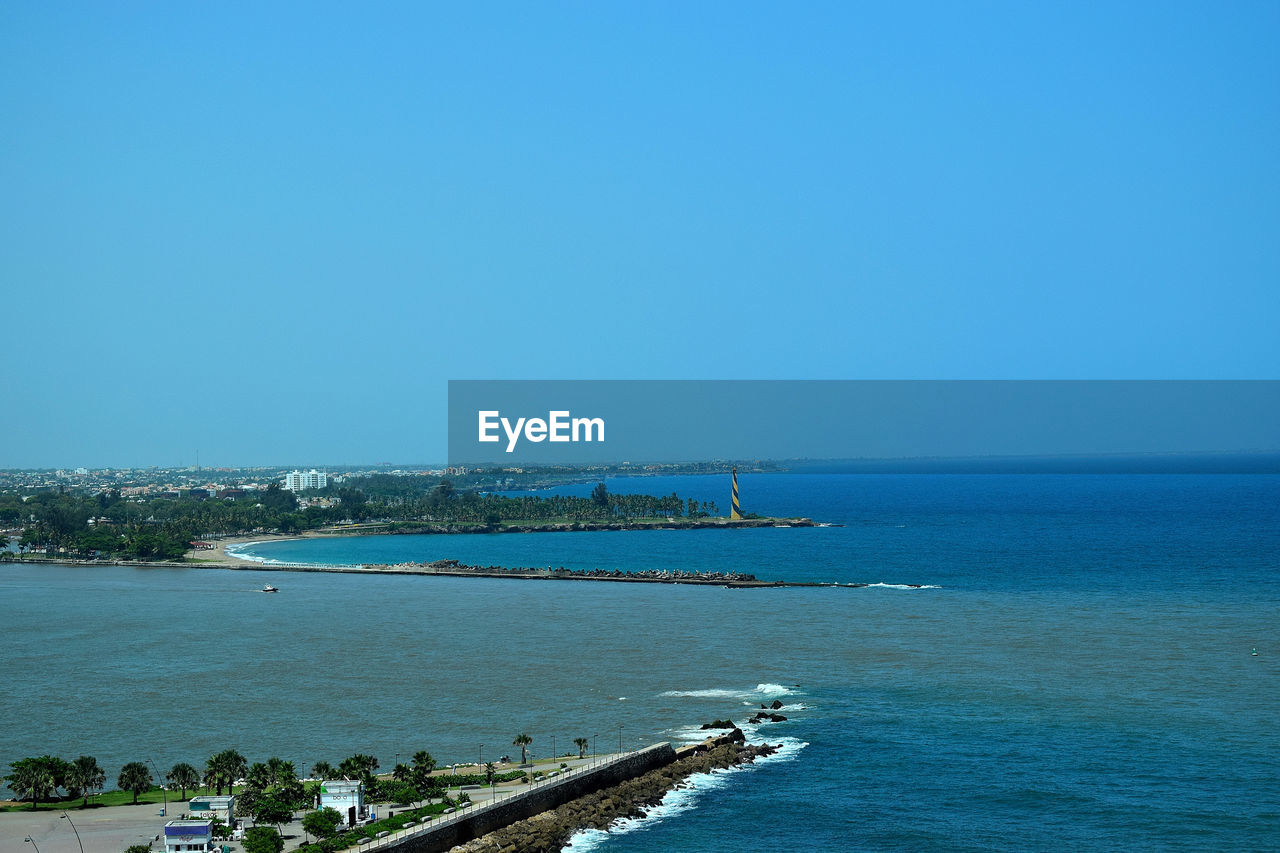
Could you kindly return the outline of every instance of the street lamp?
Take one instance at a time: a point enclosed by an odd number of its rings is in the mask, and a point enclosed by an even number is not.
[[[594,767],[596,760],[597,754],[596,749],[596,745],[598,737],[598,733],[594,733],[592,737],[592,763]]]
[[[163,784],[160,784],[164,801],[162,808],[161,816],[167,816],[167,790]],[[151,765],[157,776],[157,781],[163,778],[159,773],[158,769],[154,763],[150,758],[146,758],[147,762]]]
[[[619,754],[623,753],[622,740],[622,732],[624,727],[623,724],[619,724]]]
[[[38,847],[33,839],[29,836],[24,838],[24,842],[31,843],[35,849],[36,853],[39,853]]]
[[[76,835],[78,843],[79,844],[81,853],[84,853],[83,844],[74,823],[70,818],[68,814],[64,811],[61,815],[61,819],[66,819],[71,825]]]

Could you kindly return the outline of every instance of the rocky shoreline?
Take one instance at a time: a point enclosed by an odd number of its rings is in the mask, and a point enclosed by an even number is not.
[[[747,745],[741,730],[735,729],[732,733],[680,751],[673,763],[617,785],[576,799],[558,808],[515,823],[455,848],[462,853],[559,853],[574,833],[584,829],[606,830],[613,821],[619,818],[643,816],[645,809],[658,804],[668,792],[681,786],[690,775],[752,762],[776,751],[777,747],[766,745]]]

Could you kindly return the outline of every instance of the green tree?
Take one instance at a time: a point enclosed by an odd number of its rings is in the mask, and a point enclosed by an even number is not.
[[[355,754],[342,761],[338,769],[339,774],[349,778],[364,779],[372,776],[379,767],[379,763],[376,757],[364,754]]]
[[[585,757],[585,751],[589,744],[589,739],[582,737],[574,738],[573,742],[579,749],[579,755],[580,759]]]
[[[420,750],[413,755],[412,760],[413,770],[412,783],[421,793],[435,787],[431,774],[436,766],[436,760],[427,750]]]
[[[288,803],[295,810],[307,807],[310,802],[310,798],[304,785],[296,777],[283,782],[276,790],[275,795],[280,801]]]
[[[181,793],[181,799],[185,800],[187,790],[196,788],[200,781],[200,775],[196,768],[189,763],[179,762],[166,775],[166,780],[172,785],[179,786]]]
[[[234,793],[233,787],[234,781],[247,775],[248,765],[246,760],[239,752],[229,748],[210,757],[206,763],[206,781],[215,785],[217,789],[217,795],[221,797],[223,786],[227,787],[229,793]]]
[[[248,772],[245,778],[247,784],[264,791],[271,786],[274,780],[273,775],[270,769],[266,764],[259,762],[255,762],[249,767]]]
[[[289,781],[296,779],[296,773],[293,763],[285,761],[278,757],[272,756],[266,763],[275,785],[284,785]]]
[[[408,782],[412,777],[412,771],[410,766],[403,763],[399,763],[394,767],[391,775],[394,780],[398,782]]]
[[[337,832],[337,827],[343,819],[342,815],[336,810],[330,807],[325,808],[310,812],[303,816],[302,825],[304,831],[321,839],[332,838]]]
[[[137,844],[129,846],[125,849],[124,853],[151,853],[151,847],[148,845]]]
[[[430,498],[432,502],[440,503],[450,501],[456,497],[456,491],[452,482],[448,479],[442,479],[432,492]]]
[[[246,831],[243,845],[245,853],[281,853],[285,842],[279,832],[272,832],[269,827],[255,826]]]
[[[521,750],[521,764],[527,764],[527,748],[533,741],[532,737],[525,733],[519,733],[513,740],[513,745],[519,746]]]
[[[87,799],[90,794],[103,788],[106,777],[105,771],[100,768],[95,757],[83,755],[73,761],[68,772],[68,783],[80,791],[83,797],[83,805],[87,807]]]
[[[5,776],[5,781],[20,799],[30,797],[33,811],[42,799],[47,799],[55,789],[53,773],[49,765],[40,758],[25,758],[11,763],[11,773]]]
[[[609,507],[609,493],[604,482],[599,482],[593,489],[590,496],[590,500],[596,505],[600,507]]]
[[[278,797],[268,795],[260,798],[253,813],[254,819],[257,823],[268,823],[276,825],[278,833],[282,834],[281,825],[290,821],[293,816],[293,810],[289,803],[281,801]]]
[[[150,772],[143,762],[131,762],[123,766],[118,776],[117,785],[121,790],[133,792],[133,804],[137,804],[139,794],[150,789],[153,781]]]
[[[490,785],[494,782],[494,778],[496,773],[496,766],[491,762],[487,762],[484,766],[485,784]]]
[[[330,763],[326,761],[319,761],[314,764],[311,769],[311,774],[313,778],[324,780],[331,779],[335,774],[334,769]]]

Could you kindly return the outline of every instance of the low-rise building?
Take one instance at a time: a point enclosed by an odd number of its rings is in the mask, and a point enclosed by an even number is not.
[[[361,781],[335,780],[333,781],[321,781],[318,808],[332,808],[338,811],[348,825],[354,825],[355,821],[365,816],[365,805],[363,799],[363,785]]]
[[[193,819],[220,819],[229,826],[233,824],[235,797],[232,795],[224,796],[209,796],[193,797],[188,804],[187,812]]]
[[[213,822],[209,820],[174,820],[165,823],[163,835],[166,853],[189,853],[189,851],[209,851],[213,849]]]

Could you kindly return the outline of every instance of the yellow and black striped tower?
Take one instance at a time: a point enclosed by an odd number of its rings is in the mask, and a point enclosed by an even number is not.
[[[731,519],[743,519],[740,508],[736,465],[732,469],[732,486],[731,509]]]

